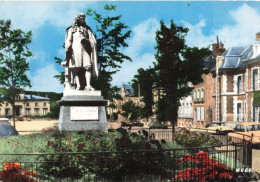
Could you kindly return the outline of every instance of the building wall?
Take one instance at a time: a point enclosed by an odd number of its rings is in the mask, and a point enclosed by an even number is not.
[[[192,126],[193,117],[192,112],[192,97],[191,95],[189,96],[184,98],[180,100],[180,105],[178,109],[178,113],[177,126],[181,126],[180,127],[184,126],[189,127],[187,126]]]
[[[15,105],[15,106],[19,108],[19,115],[16,115],[21,117],[24,116],[41,116],[46,115],[49,111],[50,113],[50,100],[30,100],[24,99],[24,94],[19,94],[21,98],[17,98]],[[6,101],[3,101],[0,107],[0,116],[3,116],[12,115],[13,111],[12,112],[12,107],[10,103]],[[30,109],[30,114],[26,113],[26,109]],[[6,110],[10,110],[9,111],[7,114]],[[36,111],[37,110],[39,111]]]
[[[214,101],[214,94],[215,84],[215,79],[211,73],[210,74],[204,75],[203,76],[203,82],[197,85],[194,85],[194,90],[192,91],[195,91],[203,89],[204,91],[204,100],[200,101],[195,101],[197,100],[193,99],[193,126],[198,127],[205,127],[205,126],[213,121],[213,117],[214,117],[213,111],[215,102]],[[203,112],[204,113],[200,112],[200,115],[203,114],[203,116],[198,117],[198,110],[202,111],[201,110],[201,108],[203,108]]]

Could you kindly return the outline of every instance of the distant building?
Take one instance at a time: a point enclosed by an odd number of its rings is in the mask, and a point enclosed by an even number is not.
[[[16,98],[15,107],[15,111],[16,116],[20,117],[25,116],[43,116],[50,112],[50,99],[46,97],[44,97],[33,95],[19,94]],[[13,113],[11,104],[6,100],[3,97],[0,107],[0,116],[3,117],[11,115]]]
[[[134,95],[134,91],[131,85],[127,85],[123,84],[120,90],[119,94],[120,94],[122,99],[114,100],[114,102],[116,106],[116,108],[113,108],[107,107],[107,112],[110,117],[112,116],[112,113],[121,113],[120,112],[123,104],[130,100],[133,101],[137,107],[139,103],[141,107],[144,106],[144,103],[140,101],[140,103],[138,97]],[[120,122],[122,121],[126,121],[128,119],[119,114],[118,115],[118,119],[116,120]],[[108,102],[108,107],[110,104],[110,102]]]

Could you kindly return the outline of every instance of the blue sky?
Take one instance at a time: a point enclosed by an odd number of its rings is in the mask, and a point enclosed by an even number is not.
[[[30,79],[32,84],[32,88],[26,90],[63,92],[63,88],[53,76],[63,69],[52,59],[56,56],[64,59],[64,51],[62,47],[65,36],[65,29],[72,24],[76,15],[81,12],[85,12],[86,8],[91,8],[105,15],[122,15],[121,21],[128,25],[132,32],[131,36],[127,41],[129,47],[122,50],[124,53],[132,58],[133,62],[123,62],[121,71],[114,75],[112,84],[120,87],[124,83],[128,83],[137,72],[137,68],[146,68],[152,65],[155,60],[154,55],[156,51],[154,48],[156,44],[155,39],[155,33],[159,28],[159,23],[162,18],[167,25],[172,18],[177,25],[185,26],[190,29],[186,39],[188,45],[201,47],[210,45],[216,42],[216,35],[223,42],[225,47],[248,45],[255,43],[255,33],[260,31],[260,2],[215,1],[143,1],[139,2],[135,1],[80,1],[76,2],[72,1],[58,1],[54,2],[48,1],[0,1],[0,19],[11,19],[13,28],[19,28],[25,31],[32,30],[33,36],[32,42],[30,46],[34,56],[28,60],[30,64],[30,70],[27,74]],[[111,14],[103,10],[104,4],[112,4],[117,5],[117,11]],[[95,31],[95,23],[90,17],[86,17],[87,24]]]

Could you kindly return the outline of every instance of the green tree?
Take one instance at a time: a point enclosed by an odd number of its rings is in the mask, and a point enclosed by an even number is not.
[[[113,99],[119,90],[117,87],[111,87],[112,76],[117,72],[118,72],[121,67],[120,65],[126,60],[131,61],[131,58],[126,55],[122,53],[122,48],[127,47],[126,39],[130,37],[131,32],[125,24],[120,21],[122,15],[114,16],[109,16],[105,17],[95,11],[96,10],[88,9],[87,10],[86,14],[91,17],[95,20],[97,24],[95,33],[97,38],[98,60],[99,66],[99,79],[92,82],[95,89],[101,90],[104,98],[111,100]],[[104,8],[107,12],[116,10],[116,5],[105,5]]]
[[[132,80],[132,87],[136,96],[138,96],[138,85],[140,85],[140,96],[142,96],[142,97],[141,101],[145,103],[145,105],[142,109],[141,107],[141,117],[143,118],[147,118],[153,115],[153,113],[152,108],[154,104],[153,97],[152,89],[156,82],[157,74],[155,69],[150,67],[151,68],[145,69],[141,68],[137,70],[138,74],[136,74]]]
[[[121,110],[120,114],[125,117],[129,119],[131,121],[137,120],[139,116],[139,107],[135,105],[135,104],[132,100],[128,100],[130,101],[125,102],[121,107],[122,110]]]
[[[11,29],[11,20],[0,20],[0,79],[0,84],[6,87],[7,91],[7,96],[12,107],[13,112],[12,113],[14,128],[15,126],[15,117],[16,113],[15,102],[16,97],[23,88],[27,86],[31,87],[30,81],[27,76],[25,72],[29,70],[29,64],[26,60],[33,55],[32,54],[27,45],[31,43],[32,32],[30,31],[26,33],[19,29]]]
[[[203,81],[202,76],[203,74],[207,74],[208,70],[204,69],[203,64],[204,59],[211,54],[208,48],[202,48],[200,49],[196,47],[188,47],[185,43],[185,37],[189,29],[178,26],[171,21],[170,26],[168,28],[162,20],[160,23],[160,29],[156,33],[157,51],[155,55],[157,61],[156,68],[158,71],[159,78],[157,82],[158,86],[162,88],[165,93],[162,97],[163,97],[166,108],[168,109],[167,116],[171,122],[174,130],[174,125],[177,121],[178,114],[177,113],[180,99],[190,94],[193,88],[188,85],[189,82],[193,84],[197,84]]]

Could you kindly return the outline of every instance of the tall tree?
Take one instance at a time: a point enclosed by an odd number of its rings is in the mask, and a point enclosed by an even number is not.
[[[114,16],[107,16],[105,17],[94,10],[90,9],[87,9],[86,15],[93,17],[97,24],[95,33],[97,38],[98,59],[99,69],[99,78],[94,82],[92,82],[95,89],[101,90],[104,97],[111,100],[115,97],[115,94],[120,90],[116,87],[112,87],[111,84],[112,79],[112,75],[119,71],[121,67],[120,65],[126,60],[131,61],[131,58],[126,55],[122,53],[122,48],[127,47],[126,39],[130,37],[131,32],[125,24],[120,21],[122,15]],[[115,11],[117,6],[113,5],[104,5],[104,9],[108,11]]]
[[[138,119],[139,115],[139,107],[137,106],[136,105],[132,100],[130,100],[126,102],[121,106],[122,111],[119,113],[123,116],[127,118],[128,118],[129,121],[133,121]]]
[[[154,85],[155,85],[157,74],[155,69],[150,67],[151,68],[145,69],[141,68],[137,70],[137,73],[132,80],[132,85],[134,92],[137,97],[138,93],[138,89],[140,89],[140,96],[142,96],[141,102],[142,101],[143,101],[145,105],[143,106],[145,107],[141,108],[141,117],[143,118],[147,118],[153,115],[153,111],[152,108],[154,104],[152,90]]]
[[[165,94],[164,96],[166,108],[167,108],[169,112],[167,112],[169,120],[171,121],[173,130],[174,131],[174,126],[177,121],[177,113],[179,104],[179,100],[183,97],[189,95],[193,89],[188,84],[189,82],[193,84],[197,84],[203,81],[201,76],[208,73],[208,70],[204,69],[203,64],[203,60],[211,53],[208,48],[202,48],[200,49],[196,47],[188,47],[185,43],[185,37],[189,29],[175,25],[171,19],[170,27],[167,27],[163,21],[160,22],[160,29],[156,33],[157,51],[155,55],[157,62],[156,68],[158,69],[159,78],[158,81],[158,85],[164,90]]]
[[[18,94],[24,87],[29,86],[31,87],[30,81],[27,76],[25,72],[29,70],[29,64],[26,60],[33,55],[32,54],[27,45],[31,43],[32,32],[30,31],[26,33],[19,29],[11,29],[11,20],[4,21],[6,20],[0,20],[0,79],[0,84],[7,88],[7,96],[12,107],[13,124],[15,128],[15,118],[16,112],[15,103],[16,97]]]

